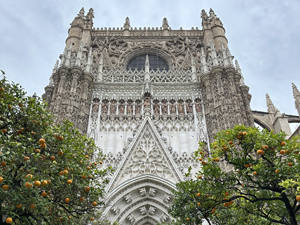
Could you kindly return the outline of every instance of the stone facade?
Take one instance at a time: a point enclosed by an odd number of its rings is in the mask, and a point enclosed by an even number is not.
[[[175,188],[175,183],[185,179],[184,173],[191,167],[192,173],[201,169],[199,163],[193,159],[193,153],[198,147],[198,141],[207,143],[207,154],[209,154],[209,145],[217,131],[232,128],[237,124],[254,125],[254,118],[250,106],[251,95],[248,88],[245,84],[237,61],[233,65],[233,57],[229,50],[224,28],[221,21],[211,9],[209,14],[202,10],[202,29],[181,30],[172,30],[166,18],[162,20],[162,26],[158,28],[132,28],[128,17],[125,22],[122,28],[93,28],[94,13],[92,8],[85,14],[83,7],[71,24],[66,42],[66,48],[54,68],[48,85],[43,96],[48,103],[48,107],[56,117],[56,122],[60,123],[65,118],[73,122],[75,127],[95,140],[96,144],[101,147],[107,156],[102,166],[112,166],[115,170],[111,177],[107,190],[105,215],[112,221],[118,220],[122,224],[153,224],[170,221],[167,210],[172,200],[171,190]],[[268,122],[278,129],[285,126],[287,121],[279,115],[275,108],[268,104],[269,114]],[[299,91],[294,88],[297,108],[300,104]],[[256,116],[256,121],[260,121],[262,117]]]

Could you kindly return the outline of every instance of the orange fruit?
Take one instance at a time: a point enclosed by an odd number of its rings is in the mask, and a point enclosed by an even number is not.
[[[84,201],[84,197],[80,197],[80,201]]]
[[[60,135],[58,139],[60,140],[58,141],[61,141],[63,140],[63,137],[61,136]]]
[[[35,150],[36,153],[40,153],[40,150],[38,149]]]
[[[279,173],[280,172],[277,168],[275,171],[275,173]]]
[[[87,177],[84,175],[82,175],[82,178],[85,179]]]
[[[299,203],[300,201],[300,195],[298,195],[297,197],[296,195],[296,199]]]
[[[186,218],[186,220],[189,220],[189,218]]]
[[[68,184],[72,184],[72,180],[68,180],[67,182]]]
[[[4,182],[3,181],[3,177],[0,177],[0,183]]]
[[[93,202],[92,204],[93,206],[97,206],[97,202]]]
[[[24,161],[25,161],[29,160],[29,157],[24,157]]]
[[[6,166],[6,162],[4,161],[2,161],[0,165],[3,167]]]
[[[7,129],[3,129],[1,130],[5,135],[7,133]]]
[[[88,154],[87,156],[86,154],[85,158],[89,158]]]
[[[289,162],[288,165],[289,166],[293,166],[293,163]]]
[[[41,186],[45,186],[49,183],[45,180],[43,180],[41,184],[43,185]]]
[[[247,133],[248,132],[243,132],[244,137]]]
[[[11,220],[13,219],[9,217],[8,218],[7,217],[5,221],[7,224],[11,224],[13,220]]]
[[[85,192],[89,192],[90,191],[90,187],[87,186],[85,189]]]
[[[88,165],[87,168],[89,171],[91,169]]]
[[[3,185],[2,188],[5,192],[6,191],[9,189],[9,186],[7,185]]]
[[[16,204],[16,208],[21,208],[22,206],[22,204]]]
[[[59,175],[64,175],[64,173],[65,172],[61,171],[60,170]]]
[[[202,195],[199,193],[197,193],[197,196],[200,197]]]
[[[260,150],[257,151],[257,154],[262,155],[266,154],[265,153],[264,151],[260,149]]]
[[[33,175],[29,174],[28,175],[27,173],[26,178],[32,179],[33,177]]]
[[[39,144],[45,144],[45,140],[43,139],[39,139]]]
[[[280,153],[282,155],[284,155],[285,154],[285,150],[281,150]]]
[[[99,161],[99,164],[102,164],[102,161]]]
[[[65,200],[66,203],[69,203],[70,201],[69,197],[68,199],[67,197]]]
[[[53,162],[55,160],[55,156],[51,156],[50,158]]]
[[[25,185],[27,188],[31,188],[32,186],[32,184],[28,182],[26,182]]]
[[[227,142],[231,145],[234,143],[231,141]]]
[[[225,196],[228,196],[230,194],[227,192],[225,192]]]
[[[50,184],[51,184],[51,180],[47,180],[47,183]]]
[[[212,211],[212,213],[215,213],[216,209],[217,208],[213,208]]]
[[[63,154],[62,150],[61,152],[60,150],[57,154],[60,156],[64,155]]]
[[[283,141],[279,144],[282,146],[285,146],[286,143]]]
[[[41,196],[45,197],[47,194],[44,190],[41,194]]]
[[[199,158],[199,161],[202,161],[202,158]]]
[[[91,217],[91,221],[95,220],[94,219],[94,217]]]
[[[30,207],[31,209],[35,209],[36,207],[36,205],[35,204],[31,204]]]
[[[68,174],[68,170],[63,170],[63,172],[66,176]]]
[[[35,181],[34,184],[37,188],[38,187],[41,185],[41,182],[39,181]]]
[[[198,203],[197,203],[199,207],[201,204],[199,201]]]
[[[60,217],[60,221],[64,220],[63,219],[63,217]]]
[[[67,218],[71,219],[71,216],[70,216]]]
[[[89,178],[92,178],[94,176],[90,175],[89,174]]]
[[[255,175],[257,175],[257,172],[255,171],[252,173]]]

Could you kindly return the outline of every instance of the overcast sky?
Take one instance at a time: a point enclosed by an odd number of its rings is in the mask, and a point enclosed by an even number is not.
[[[21,84],[31,96],[35,91],[40,97],[44,92],[44,88],[48,83],[55,62],[63,51],[65,46],[65,41],[70,24],[83,6],[86,12],[92,7],[95,15],[94,22],[94,27],[122,27],[127,16],[130,17],[131,27],[158,27],[162,25],[162,19],[166,16],[173,30],[197,27],[201,28],[200,12],[203,8],[208,12],[211,7],[224,24],[231,54],[239,61],[246,83],[249,87],[252,95],[251,108],[255,110],[266,111],[265,94],[268,93],[276,107],[283,113],[297,115],[294,105],[291,85],[292,81],[300,88],[300,37],[300,0],[294,0],[243,0],[187,0],[183,1],[171,0],[142,0],[138,1],[130,0],[81,0],[0,0],[0,68],[6,72],[8,79]]]

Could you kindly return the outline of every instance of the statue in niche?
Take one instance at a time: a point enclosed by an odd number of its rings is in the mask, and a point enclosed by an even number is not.
[[[202,112],[202,108],[200,103],[198,102],[195,107],[196,107],[196,111],[198,112]]]
[[[138,103],[135,108],[135,114],[140,114],[140,111],[141,105]]]
[[[97,113],[99,108],[99,100],[97,99],[95,99],[92,107],[92,113]]]
[[[163,114],[167,114],[168,112],[168,107],[166,102],[164,102],[164,104],[162,106],[162,112]]]
[[[127,114],[132,114],[132,105],[129,103],[127,107]]]
[[[156,103],[154,106],[154,112],[155,114],[159,114],[160,108],[159,110],[159,105]]]
[[[184,113],[184,108],[183,103],[180,103],[178,106],[178,111],[180,114]]]
[[[110,108],[110,112],[111,114],[115,114],[116,110],[116,105],[115,104],[111,104]]]
[[[144,107],[149,107],[151,103],[151,101],[149,97],[146,97],[144,101]]]
[[[186,106],[187,113],[192,113],[193,112],[193,108],[191,103],[188,103]]]
[[[172,114],[176,113],[176,108],[175,104],[172,104],[170,110],[171,115]]]
[[[102,113],[105,114],[108,112],[108,107],[105,101],[102,106]]]
[[[119,106],[119,112],[120,114],[124,114],[124,111],[125,107],[123,103],[122,102]]]

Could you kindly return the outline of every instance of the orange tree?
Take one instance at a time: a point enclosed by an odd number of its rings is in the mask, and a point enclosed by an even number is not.
[[[75,224],[83,217],[94,221],[94,215],[103,205],[102,200],[105,184],[109,182],[106,178],[111,169],[100,170],[98,165],[102,163],[103,156],[92,140],[82,135],[74,129],[71,123],[66,121],[60,126],[53,125],[52,117],[45,109],[45,104],[37,98],[27,97],[25,92],[16,84],[8,82],[5,77],[0,80],[0,207],[0,224]],[[97,157],[93,156],[93,152],[98,152]]]
[[[300,149],[299,136],[290,140],[286,140],[286,134],[282,132],[275,134],[266,130],[260,131],[257,128],[240,126],[237,126],[233,129],[219,132],[215,138],[215,142],[211,144],[211,157],[204,159],[202,150],[205,145],[201,144],[199,149],[195,155],[202,165],[202,170],[197,173],[197,181],[188,181],[182,193],[175,192],[175,204],[180,194],[190,196],[185,206],[185,209],[194,209],[186,211],[186,215],[180,215],[181,219],[196,220],[199,216],[207,219],[211,221],[217,221],[216,215],[231,215],[236,209],[243,217],[247,214],[252,216],[245,221],[251,223],[251,219],[260,222],[254,224],[281,224],[294,225],[299,224],[300,216],[300,192],[298,182],[292,182],[298,180],[299,176],[300,166],[299,161],[300,157],[298,153]],[[174,209],[171,213],[176,219],[178,215]],[[198,192],[201,196],[197,197]]]

